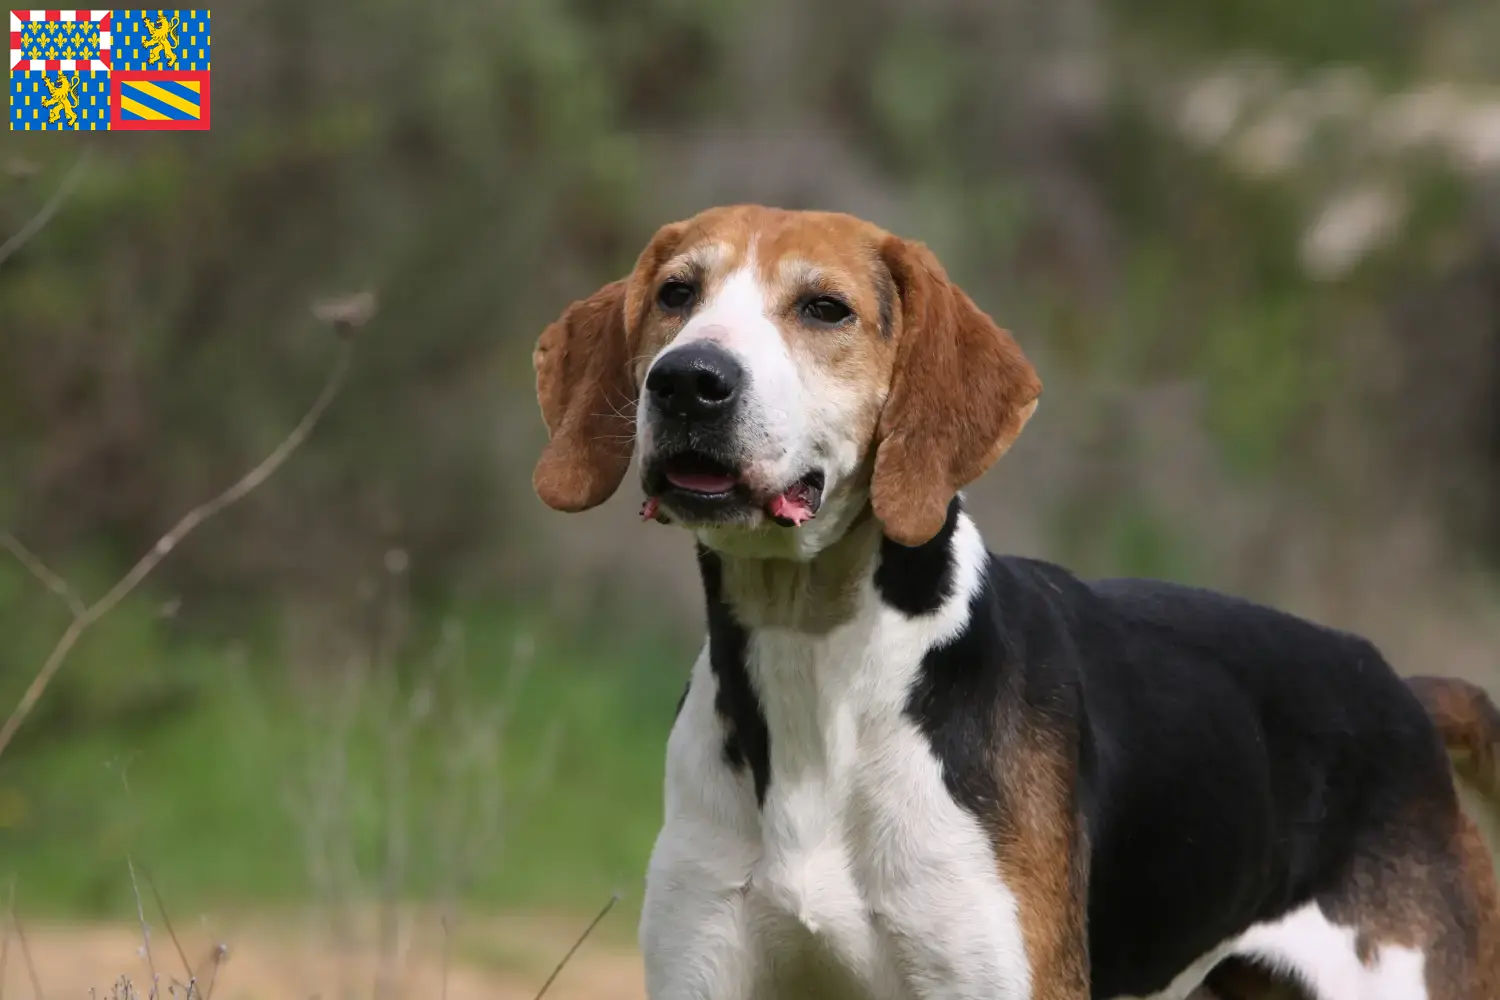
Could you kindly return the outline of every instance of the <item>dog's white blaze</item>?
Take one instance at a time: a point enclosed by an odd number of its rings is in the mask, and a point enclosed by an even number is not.
[[[742,265],[715,285],[675,338],[653,358],[652,367],[675,349],[707,340],[719,344],[735,357],[748,377],[737,417],[737,428],[747,453],[758,463],[772,460],[776,451],[806,436],[806,412],[800,374],[778,329],[768,314],[765,292],[755,273],[753,251]]]
[[[965,515],[955,535],[955,592],[935,614],[910,618],[883,605],[868,580],[855,619],[823,636],[767,628],[751,634],[749,668],[770,732],[771,780],[764,807],[757,811],[750,776],[731,772],[722,760],[722,726],[714,713],[715,682],[704,655],[694,667],[691,691],[669,741],[666,822],[652,857],[641,934],[651,1000],[760,1000],[796,996],[898,1000],[933,997],[948,1000],[1028,1000],[1031,988],[1015,896],[1000,878],[991,845],[976,818],[953,801],[928,742],[904,714],[907,695],[925,653],[966,626],[970,599],[981,583],[986,554],[977,531]]]
[[[1310,992],[1312,1000],[1428,1000],[1425,976],[1425,955],[1419,950],[1390,944],[1379,946],[1369,964],[1359,960],[1356,929],[1331,922],[1315,902],[1299,908],[1276,921],[1258,924],[1193,964],[1166,990],[1146,998],[1116,998],[1120,1000],[1194,1000],[1194,991],[1214,966],[1230,955],[1253,959],[1269,968],[1294,978]]]

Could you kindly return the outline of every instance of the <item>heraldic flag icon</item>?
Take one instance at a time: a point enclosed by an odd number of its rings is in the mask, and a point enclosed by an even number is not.
[[[12,130],[204,130],[210,127],[211,16],[208,10],[14,10],[10,10],[10,126]]]

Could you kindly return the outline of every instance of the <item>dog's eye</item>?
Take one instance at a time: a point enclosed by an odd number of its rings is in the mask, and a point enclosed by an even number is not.
[[[665,309],[673,311],[684,309],[692,303],[696,295],[696,290],[693,285],[680,281],[667,281],[659,289],[657,298],[660,305]]]
[[[812,321],[827,325],[835,325],[843,322],[853,315],[852,310],[843,302],[830,296],[820,296],[806,302],[801,309],[803,316]]]

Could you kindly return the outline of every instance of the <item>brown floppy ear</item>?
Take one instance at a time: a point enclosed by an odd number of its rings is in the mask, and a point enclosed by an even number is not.
[[[612,282],[571,306],[541,333],[533,353],[538,399],[550,439],[533,471],[533,488],[546,505],[565,512],[585,511],[606,501],[620,485],[633,455],[637,390],[631,362],[638,351],[640,323],[646,308],[647,287],[686,229],[681,223],[663,226],[640,256],[630,277]]]
[[[617,489],[629,465],[633,449],[635,394],[629,369],[629,350],[625,318],[627,280],[619,280],[606,285],[587,298],[574,303],[540,335],[533,354],[538,399],[550,439],[533,472],[533,486],[539,497],[551,508],[571,512],[586,510],[606,501]]]
[[[963,291],[953,284],[927,246],[889,236],[880,252],[899,292],[902,306],[891,389],[879,419],[872,496],[875,513],[891,540],[911,547],[928,541],[942,529],[951,499],[962,487],[976,479],[1010,447],[1034,411],[1041,391],[1040,379],[1011,335],[997,326]]]

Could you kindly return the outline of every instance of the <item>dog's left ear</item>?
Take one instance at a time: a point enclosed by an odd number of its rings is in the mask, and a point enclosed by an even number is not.
[[[880,252],[899,292],[902,304],[892,385],[879,420],[872,492],[873,508],[888,538],[911,547],[930,540],[942,529],[951,500],[960,489],[980,476],[1009,449],[1036,408],[1042,381],[1010,334],[999,328],[948,276],[927,246],[888,235]]]

